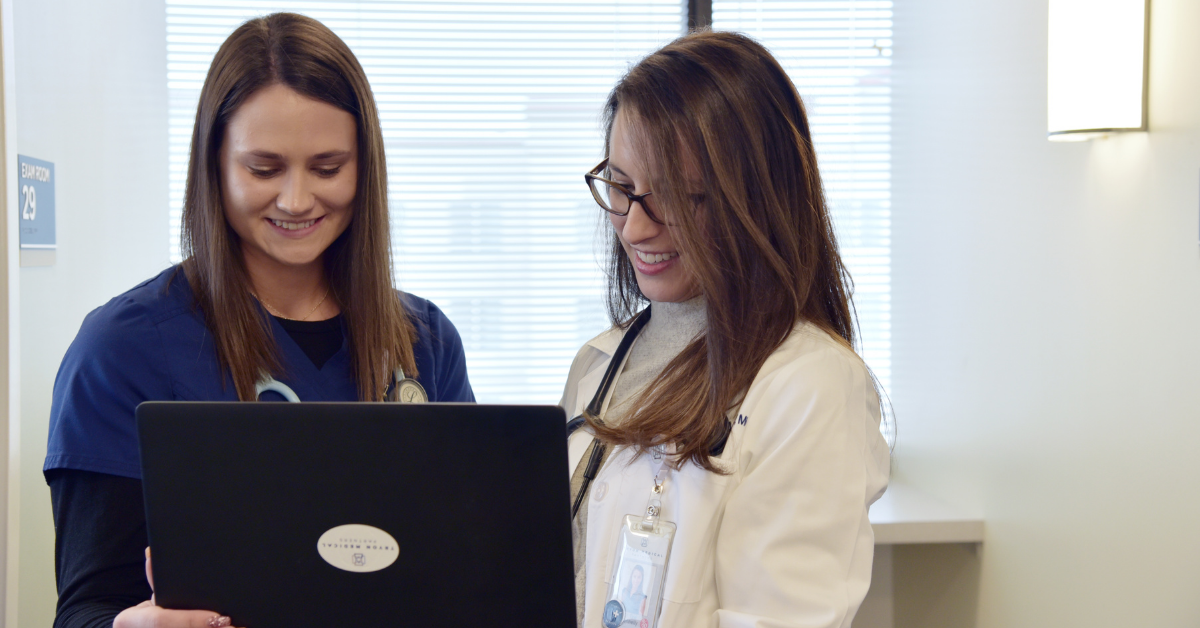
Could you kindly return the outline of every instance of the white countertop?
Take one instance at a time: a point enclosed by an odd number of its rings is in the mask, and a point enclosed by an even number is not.
[[[981,543],[984,539],[984,522],[982,518],[945,503],[913,487],[894,481],[882,497],[870,508],[869,514],[877,545],[929,543]]]

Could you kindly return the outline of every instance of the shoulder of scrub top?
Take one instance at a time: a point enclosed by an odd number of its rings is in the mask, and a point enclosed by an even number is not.
[[[413,348],[419,373],[417,377],[429,396],[430,401],[441,402],[474,402],[475,398],[468,378],[464,348],[460,335],[454,325],[438,306],[428,300],[399,290],[398,295],[408,314],[413,320],[417,338]]]
[[[130,289],[112,298],[108,302],[89,313],[84,322],[81,331],[96,319],[120,318],[135,313],[146,318],[150,324],[156,324],[168,319],[191,311],[198,313],[192,291],[185,272],[180,265],[173,265]]]
[[[176,265],[164,270],[157,275],[112,298],[86,315],[75,338],[67,352],[67,358],[78,352],[91,359],[115,353],[117,357],[145,351],[151,339],[147,335],[156,333],[155,328],[165,321],[191,313],[200,329],[204,327],[203,318],[196,306],[190,286],[180,266]],[[64,368],[68,364],[64,358]]]
[[[163,322],[191,311],[191,291],[182,273],[174,266],[88,313],[62,361],[53,388],[47,455],[44,469],[69,468],[136,478],[140,475],[136,446],[137,440],[134,413],[139,402],[150,400],[171,400],[175,395],[164,337],[159,327]],[[195,325],[201,330],[204,324],[196,313]]]

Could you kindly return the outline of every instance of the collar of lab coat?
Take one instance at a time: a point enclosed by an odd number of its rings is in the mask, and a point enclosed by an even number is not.
[[[614,326],[587,342],[586,345],[592,347],[611,357],[616,350],[624,336],[624,330]]]
[[[624,335],[625,331],[617,327],[613,327],[589,341],[585,344],[601,354],[595,357],[596,366],[590,369],[578,382],[576,386],[576,406],[573,410],[572,416],[579,415],[592,399],[602,380],[609,361],[619,345]],[[602,412],[608,407],[606,398],[602,404]]]

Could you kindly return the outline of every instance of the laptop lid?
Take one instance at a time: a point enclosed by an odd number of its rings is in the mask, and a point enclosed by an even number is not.
[[[169,608],[213,610],[232,617],[234,625],[261,628],[308,626],[574,626],[576,622],[564,411],[555,406],[495,406],[468,404],[146,402],[137,408],[145,502],[158,605]]]

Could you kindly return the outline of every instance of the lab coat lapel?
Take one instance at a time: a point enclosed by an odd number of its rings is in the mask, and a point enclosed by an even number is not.
[[[600,384],[609,361],[612,355],[605,358],[590,371],[580,379],[577,385],[575,407],[572,411],[572,417],[580,416],[591,400]]]
[[[574,402],[572,406],[564,409],[570,412],[569,417],[577,417],[581,415],[597,391],[613,353],[619,344],[623,334],[618,329],[610,329],[587,343],[584,350],[590,350],[591,354],[585,373],[574,382],[568,381],[567,386],[574,386]],[[593,438],[589,430],[585,427],[576,431],[568,440],[568,472],[572,474]]]
[[[624,335],[623,330],[613,328],[589,341],[587,345],[600,353],[595,364],[578,382],[576,387],[575,406],[571,415],[572,417],[581,415],[595,394],[602,380],[612,356]]]

